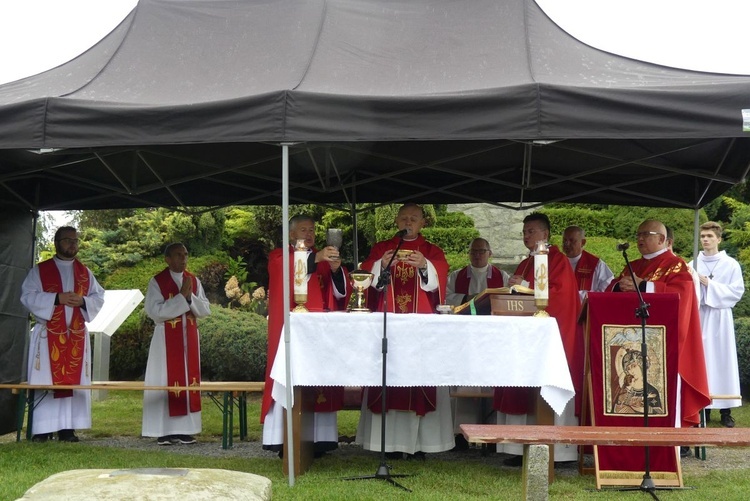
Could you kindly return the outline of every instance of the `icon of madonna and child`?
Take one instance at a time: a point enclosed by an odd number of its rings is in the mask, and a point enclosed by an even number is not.
[[[666,383],[667,377],[665,364],[666,334],[664,326],[650,326],[646,328],[646,338],[647,354],[645,362],[646,370],[646,382],[643,376],[644,361],[642,356],[640,327],[604,325],[605,408],[603,414],[613,416],[643,416],[644,405],[648,404],[648,414],[655,416],[667,416],[667,410],[663,404],[666,393]]]

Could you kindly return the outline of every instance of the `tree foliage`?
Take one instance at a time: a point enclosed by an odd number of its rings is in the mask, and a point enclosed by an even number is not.
[[[83,211],[79,217],[79,230],[82,240],[79,253],[80,258],[90,266],[97,276],[104,276],[123,266],[133,266],[146,258],[161,255],[165,246],[172,242],[183,242],[192,256],[209,253],[221,247],[221,241],[224,231],[225,214],[223,210],[185,213],[169,211],[163,208],[153,209]]]

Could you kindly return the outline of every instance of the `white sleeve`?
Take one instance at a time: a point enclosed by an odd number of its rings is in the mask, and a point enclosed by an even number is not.
[[[458,274],[464,269],[459,269],[461,270],[456,270],[450,273],[447,280],[446,295],[446,304],[457,306],[461,304],[465,295],[461,294],[455,292],[455,286]]]

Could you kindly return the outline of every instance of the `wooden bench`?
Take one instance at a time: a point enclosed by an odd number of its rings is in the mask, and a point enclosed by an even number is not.
[[[468,442],[481,444],[494,443],[520,443],[524,445],[524,477],[530,474],[527,462],[528,453],[530,445],[570,444],[575,445],[632,446],[750,446],[750,428],[673,428],[659,427],[659,429],[639,427],[579,426],[531,425],[483,425],[461,424],[461,431]],[[554,481],[551,472],[548,481]]]
[[[26,437],[29,441],[33,435],[32,427],[35,395],[36,391],[66,390],[107,390],[130,391],[198,391],[207,394],[222,412],[223,420],[222,445],[223,449],[231,448],[233,444],[234,412],[235,405],[238,411],[240,440],[244,440],[247,435],[247,393],[262,393],[264,389],[264,382],[201,382],[199,386],[172,387],[168,386],[147,386],[141,381],[95,381],[88,385],[31,385],[27,383],[0,384],[0,389],[8,389],[19,396],[17,416],[17,441],[21,441],[24,413],[27,412],[27,422]],[[222,394],[222,399],[218,398],[215,394]]]

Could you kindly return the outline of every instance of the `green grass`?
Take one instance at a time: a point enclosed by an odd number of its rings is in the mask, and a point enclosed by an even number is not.
[[[521,495],[520,472],[490,465],[477,454],[467,454],[466,461],[446,461],[429,458],[424,462],[396,462],[392,473],[412,476],[395,479],[413,491],[410,495],[381,480],[342,481],[343,477],[375,474],[379,463],[377,454],[367,453],[353,457],[330,456],[315,462],[311,471],[297,478],[295,487],[290,487],[281,470],[281,461],[271,455],[267,458],[217,457],[177,454],[164,450],[149,452],[107,447],[90,447],[82,444],[14,442],[14,436],[6,435],[0,442],[0,500],[19,499],[29,487],[55,473],[72,469],[101,468],[114,469],[156,467],[195,468],[215,468],[254,473],[267,477],[273,481],[273,498],[277,500],[350,500],[403,499],[420,500],[460,499],[518,499]],[[658,492],[659,500],[694,500],[712,498],[727,500],[745,500],[750,492],[749,469],[709,469],[699,474],[685,475],[685,485],[697,487],[691,490]],[[93,404],[93,429],[82,432],[83,437],[140,436],[141,398],[139,392],[110,392],[108,400]],[[626,496],[650,498],[646,493],[595,492],[593,476],[558,475],[550,490],[551,499],[598,500],[621,499]],[[221,411],[206,397],[203,408],[203,431],[197,439],[214,442],[220,447],[222,426]],[[259,399],[254,397],[248,407],[249,440],[259,440],[261,429],[259,422]],[[339,414],[340,434],[354,435],[359,412],[345,411]],[[739,426],[746,426],[750,421],[749,405],[732,411]],[[709,426],[718,426],[718,412],[714,412],[714,421]]]

